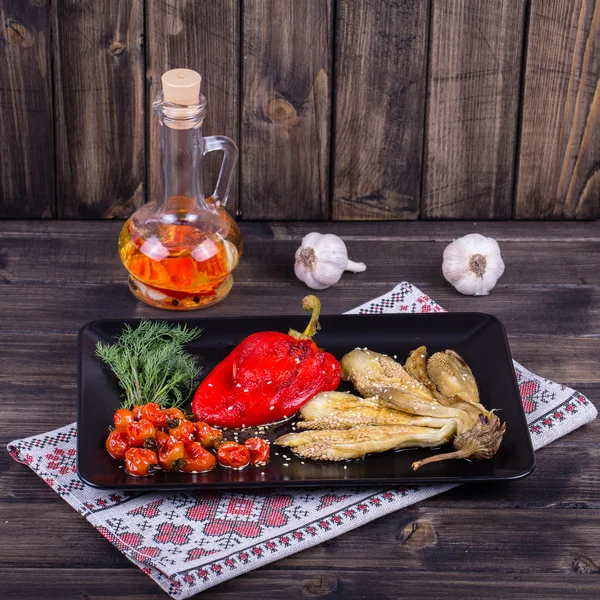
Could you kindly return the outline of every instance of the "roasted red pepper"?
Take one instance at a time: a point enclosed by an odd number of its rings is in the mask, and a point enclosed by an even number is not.
[[[291,329],[288,334],[270,331],[253,334],[246,338],[220,363],[210,372],[197,389],[192,405],[193,412],[198,419],[219,427],[240,428],[276,422],[292,415],[319,392],[334,390],[338,387],[341,376],[341,368],[338,362],[331,354],[319,349],[311,338],[319,329],[318,321],[320,302],[315,296],[307,296],[303,301],[304,308],[312,313],[310,322],[303,334]]]

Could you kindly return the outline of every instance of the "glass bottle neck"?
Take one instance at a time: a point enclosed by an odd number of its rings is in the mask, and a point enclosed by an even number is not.
[[[210,210],[204,194],[202,171],[202,164],[205,151],[205,141],[202,134],[202,126],[205,115],[206,99],[200,94],[198,104],[186,106],[178,105],[165,101],[161,90],[154,101],[153,107],[161,125],[160,156],[163,173],[164,193],[162,199],[158,203],[158,209],[166,211],[184,209]]]
[[[161,127],[161,160],[163,171],[164,193],[160,208],[164,208],[171,198],[184,198],[193,200],[199,208],[207,208],[204,193],[202,173],[202,164],[204,152],[204,141],[201,124],[188,128],[176,128],[163,123]]]

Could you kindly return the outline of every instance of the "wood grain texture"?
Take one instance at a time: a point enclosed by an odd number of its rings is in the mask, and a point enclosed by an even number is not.
[[[433,0],[430,38],[427,109],[422,208],[421,215],[426,218],[510,218],[512,210],[513,176],[516,142],[525,0]]]
[[[145,193],[143,79],[143,0],[133,0],[98,2],[91,0],[67,0],[53,3],[54,23],[54,88],[55,92],[58,217],[66,218],[126,217],[144,201]]]
[[[326,233],[335,233],[345,240],[369,240],[385,242],[394,241],[403,241],[422,242],[427,241],[450,242],[469,233],[478,233],[493,237],[499,242],[519,242],[548,241],[564,243],[579,241],[600,241],[600,222],[534,222],[446,221],[442,222],[420,221],[406,221],[401,223],[388,221],[379,221],[366,224],[359,222],[333,222],[320,224],[319,231]],[[303,222],[276,222],[268,224],[276,240],[299,240],[314,229],[314,224]],[[10,227],[17,227],[16,223]]]
[[[281,2],[277,0],[243,0],[243,97],[241,142],[242,150],[241,175],[243,216],[247,219],[326,219],[329,215],[329,142],[330,135],[332,36],[332,0],[301,0],[294,2]]]
[[[523,287],[517,288],[512,286],[498,287],[488,296],[469,301],[444,282],[441,275],[434,284],[425,280],[413,282],[433,297],[445,308],[451,311],[479,311],[495,315],[503,321],[509,335],[538,336],[541,342],[547,337],[592,336],[600,339],[600,288],[592,286]],[[25,322],[28,332],[43,331],[50,321],[54,332],[61,333],[71,332],[95,319],[136,317],[169,318],[163,311],[137,302],[128,290],[124,279],[122,283],[112,284],[61,286],[60,294],[48,294],[48,287],[57,283],[2,285],[3,300],[11,309],[11,317],[1,319],[0,333],[19,332]],[[232,291],[225,300],[217,305],[203,309],[198,318],[229,316],[247,316],[303,314],[300,304],[308,289],[292,276],[287,275],[288,270],[273,269],[271,277],[264,277],[260,282],[237,279]],[[323,314],[340,314],[391,290],[391,284],[368,282],[362,285],[350,284],[325,290],[319,294],[323,307]],[[45,308],[43,314],[38,310],[41,305]]]
[[[541,296],[559,280],[562,286],[599,285],[598,257],[600,253],[600,223],[590,228],[577,228],[578,234],[571,233],[568,226],[550,229],[539,223],[533,230],[526,223],[515,223],[501,231],[493,223],[482,229],[480,225],[461,224],[460,228],[450,223],[420,226],[416,223],[372,223],[368,228],[348,222],[318,228],[323,232],[336,232],[343,234],[351,257],[367,263],[367,271],[359,275],[347,273],[331,292],[343,287],[368,286],[373,284],[393,286],[398,283],[399,271],[390,268],[390,262],[381,259],[381,244],[385,244],[386,254],[411,258],[402,265],[401,277],[414,282],[436,282],[443,286],[441,264],[444,247],[454,238],[474,230],[497,237],[507,269],[498,286],[524,287],[537,285]],[[63,269],[62,282],[70,284],[124,283],[127,277],[116,252],[116,242],[121,226],[120,222],[69,222],[44,228],[44,235],[34,235],[13,221],[0,224],[0,280],[10,284],[53,282],[56,269]],[[241,229],[244,241],[243,259],[235,274],[236,282],[246,285],[264,280],[269,272],[287,283],[295,283],[292,268],[295,252],[303,236],[314,228],[314,224],[291,223],[285,224],[252,223],[242,222]],[[99,253],[98,247],[110,247],[110,239],[114,244],[111,251]],[[523,262],[524,255],[534,266],[533,270]],[[485,299],[470,299],[474,306]],[[31,263],[32,252],[37,256],[35,263]],[[417,242],[420,250],[414,251]],[[29,245],[22,245],[25,238]]]
[[[532,0],[524,86],[522,125],[517,188],[515,202],[515,214],[516,218],[591,219],[600,217],[600,2],[596,0]]]
[[[369,0],[342,0],[337,2],[336,21],[335,78],[335,124],[332,215],[335,220],[364,219],[414,219],[419,215],[427,52],[428,2],[399,2],[395,0],[376,2]]]
[[[0,217],[53,217],[55,208],[54,171],[54,139],[51,80],[50,37],[50,6],[48,1],[26,3],[20,0],[7,0],[0,4],[0,112]]]
[[[598,285],[597,260],[600,223],[578,224],[538,224],[528,233],[528,223],[507,223],[504,236],[495,224],[487,224],[480,232],[498,235],[507,266],[506,273],[489,296],[473,298],[460,295],[444,280],[441,270],[442,248],[461,231],[456,223],[416,223],[361,224],[349,223],[329,224],[322,230],[345,235],[352,258],[368,261],[365,274],[347,274],[334,286],[319,293],[325,314],[339,314],[388,291],[402,279],[408,279],[429,294],[446,309],[457,311],[473,310],[495,314],[506,324],[509,335],[543,338],[547,336],[600,336],[600,289]],[[0,331],[20,331],[25,323],[30,331],[42,331],[46,318],[51,320],[55,331],[69,332],[95,318],[134,316],[164,316],[163,312],[138,303],[127,290],[125,271],[121,266],[116,252],[97,252],[97,248],[117,239],[119,223],[40,223],[41,239],[36,239],[35,230],[9,223],[0,224],[0,231],[6,242],[0,250],[0,275],[4,300],[10,306],[14,318],[0,318]],[[202,317],[230,315],[250,316],[264,313],[264,298],[270,298],[269,310],[274,314],[296,314],[300,309],[299,302],[308,289],[293,275],[293,256],[301,238],[313,224],[244,224],[245,255],[235,274],[236,283],[230,295],[222,304],[202,310]],[[57,295],[46,292],[57,280],[69,284]],[[388,250],[385,261],[380,256],[381,243]],[[465,233],[476,227],[461,224]],[[44,305],[43,315],[36,309]]]
[[[498,221],[446,221],[442,222],[422,221],[406,221],[402,222],[380,221],[367,223],[346,221],[342,222],[324,222],[319,224],[319,231],[336,234],[348,240],[378,241],[449,242],[468,233],[478,233],[493,237],[500,242],[554,242],[568,244],[575,242],[600,242],[600,222],[550,221]],[[103,236],[118,235],[120,224],[109,221],[82,221],[77,223],[70,221],[57,222],[49,221],[37,222],[33,231],[26,220],[0,220],[0,234],[4,237],[21,237],[62,239],[72,237]],[[299,241],[308,233],[314,231],[315,223],[299,221],[281,222],[277,221],[265,222],[256,221],[241,223],[244,234],[254,240]],[[574,260],[568,255],[567,260]]]
[[[307,571],[324,564],[333,569],[375,569],[380,562],[395,562],[405,572],[461,572],[468,576],[476,572],[515,574],[522,572],[524,563],[529,574],[569,572],[576,553],[594,559],[600,551],[600,542],[595,534],[600,528],[600,510],[596,508],[493,508],[490,501],[480,500],[478,509],[456,502],[457,506],[434,506],[427,501],[378,519],[366,526],[284,559],[287,567]],[[102,568],[127,565],[127,558],[114,548],[107,552],[108,542],[55,494],[40,511],[38,503],[24,502],[0,503],[0,516],[4,533],[12,541],[10,549],[0,557],[0,568],[19,568],[25,561],[42,568],[78,565],[82,568]],[[26,536],[19,535],[29,522],[38,532],[39,543],[31,547]],[[543,526],[547,519],[561,521],[556,531]],[[411,531],[414,525],[427,527],[428,531]],[[361,542],[370,552],[356,552]]]
[[[203,129],[203,135],[225,135],[239,143],[239,62],[240,40],[240,3],[235,0],[216,0],[206,1],[184,0],[148,0],[146,6],[147,112],[147,121],[149,134],[148,163],[148,200],[155,200],[163,194],[162,175],[159,152],[160,126],[152,108],[152,103],[161,87],[161,76],[165,71],[175,68],[187,68],[198,71],[202,77],[201,91],[207,100],[207,115]],[[210,153],[205,159],[204,182],[205,191],[208,197],[214,189],[220,167],[220,157]],[[236,175],[227,204],[228,211],[234,216],[238,209],[238,179]]]
[[[323,597],[329,600],[363,600],[376,597],[381,600],[430,600],[438,595],[441,588],[451,598],[498,600],[523,600],[524,596],[532,600],[597,600],[597,577],[578,573],[574,566],[565,574],[542,574],[462,573],[408,572],[395,565],[386,566],[386,576],[384,581],[378,569],[325,569],[321,566],[307,572],[299,572],[292,568],[286,568],[283,560],[201,593],[202,600],[239,600],[241,594],[251,599],[264,597],[267,592],[273,598],[308,598]],[[0,573],[6,593],[15,599],[23,591],[23,581],[27,582],[27,600],[78,600],[89,595],[96,600],[121,600],[124,596],[129,600],[168,600],[169,596],[131,564],[120,569],[30,568],[0,569]]]
[[[538,451],[536,471],[525,480],[463,486],[381,518],[334,539],[227,582],[202,594],[203,598],[280,597],[352,599],[367,598],[433,598],[442,592],[450,598],[504,600],[598,598],[600,555],[600,476],[600,419]],[[479,310],[498,315],[505,323],[514,357],[541,375],[575,386],[599,406],[600,388],[597,359],[600,349],[600,283],[591,270],[600,240],[600,223],[342,223],[323,223],[323,231],[345,235],[353,252],[366,252],[380,242],[391,248],[384,261],[389,274],[376,264],[377,277],[361,282],[359,275],[320,293],[326,314],[339,313],[390,289],[390,282],[407,274],[449,310]],[[78,328],[87,321],[105,317],[173,316],[138,303],[128,291],[116,253],[81,252],[82,245],[97,247],[117,238],[118,222],[0,222],[0,413],[0,447],[16,436],[27,436],[72,422],[76,417],[76,348]],[[27,468],[0,451],[0,537],[11,540],[0,553],[1,592],[8,598],[64,600],[92,597],[99,600],[169,598],[160,589]],[[309,223],[246,223],[243,229],[248,248],[231,294],[223,303],[192,316],[250,316],[260,314],[300,314],[299,300],[307,290],[293,276],[289,259],[302,236],[315,226]],[[440,252],[450,239],[473,229],[500,239],[508,270],[497,288],[487,298],[463,298],[445,283],[439,272]],[[13,416],[25,406],[36,406],[18,425]],[[415,270],[406,258],[418,256]],[[576,281],[577,277],[590,278],[586,285]],[[386,564],[386,578],[381,577],[381,564]]]
[[[428,500],[418,506],[446,510],[457,508],[475,510],[484,507],[499,509],[596,510],[600,508],[600,501],[598,497],[599,477],[598,470],[589,468],[600,459],[600,444],[597,437],[600,432],[600,424],[596,421],[562,438],[538,453],[536,469],[526,482],[521,481],[467,484]],[[0,498],[0,510],[10,511],[20,504],[33,512],[35,504],[51,503],[55,506],[56,493],[26,468],[3,454],[0,472],[0,484],[10,492]],[[98,567],[107,566],[107,555],[101,547],[94,547],[87,557],[88,563]],[[86,524],[72,523],[72,519],[63,530],[74,538],[80,537],[80,543],[85,545],[89,536],[77,534],[80,530],[85,531]],[[31,436],[49,428],[48,424],[41,430],[39,420],[27,425],[23,435],[31,430]],[[73,411],[67,412],[62,408],[62,423],[73,422],[76,418]],[[51,559],[57,567],[62,562],[70,562],[64,554],[59,553]],[[16,406],[5,406],[0,410],[3,417],[9,417]],[[66,507],[55,511],[68,516],[71,511]],[[50,537],[54,531],[52,527],[39,534]],[[574,463],[571,457],[576,452],[580,460]],[[40,552],[52,542],[46,541],[41,545]],[[50,407],[61,412],[59,402]],[[4,445],[13,438],[7,437],[0,440]],[[75,545],[73,557],[78,555],[79,549]],[[63,408],[68,395],[62,394]],[[10,436],[10,431],[5,431],[4,436]],[[11,555],[5,561],[16,559]],[[600,399],[597,392],[595,400]]]
[[[76,419],[76,364],[77,346],[76,333],[36,332],[21,332],[2,332],[3,342],[0,357],[3,368],[0,378],[0,416],[10,422],[10,414],[21,404],[37,403],[40,388],[44,388],[44,405],[49,411],[31,414],[28,419],[21,427],[19,435],[26,436],[70,422]],[[555,336],[550,343],[544,343],[539,339],[532,339],[511,335],[510,342],[514,357],[536,373],[579,388],[594,401],[600,400],[600,389],[595,372],[594,363],[600,344],[600,338],[579,338]],[[585,440],[585,447],[600,447],[600,421],[590,427],[589,435],[585,437],[586,430],[582,430]],[[577,446],[582,444],[569,436],[556,442],[558,446],[567,445]],[[39,365],[52,364],[52,371],[40,370]],[[8,424],[5,435],[13,435]]]
[[[26,422],[19,426],[19,436],[25,436],[60,426],[76,420],[76,333],[44,333],[2,332],[3,348],[0,353],[4,370],[0,376],[1,390],[0,416],[10,422],[10,415],[21,404],[37,403],[42,387],[45,411],[32,413]],[[550,344],[510,335],[510,342],[515,358],[540,375],[548,377],[578,388],[594,402],[600,401],[600,387],[594,374],[593,362],[600,343],[599,339],[578,339],[556,336]],[[571,446],[600,447],[600,421],[574,436],[569,436],[556,442],[556,447]],[[14,436],[14,430],[8,425],[0,434],[0,443],[8,443]],[[538,347],[545,345],[556,349],[541,352],[534,350],[536,343]],[[577,356],[589,353],[589,357],[578,364]],[[52,371],[40,369],[40,365],[52,365]]]
[[[75,284],[124,283],[127,278],[118,258],[108,253],[98,256],[98,246],[91,245],[93,240],[99,244],[107,244],[118,235],[111,232],[111,237],[90,236],[87,247],[81,248],[75,261],[62,254],[62,250],[69,245],[62,238],[51,238],[35,242],[35,252],[41,256],[35,265],[29,265],[29,249],[24,248],[15,237],[3,240],[0,259],[4,256],[4,263],[0,263],[0,280],[9,283],[51,282],[53,278],[52,269],[59,265],[72,264],[71,268],[64,276],[63,283]],[[573,254],[564,259],[564,244],[552,242],[532,247],[530,242],[513,242],[502,248],[506,270],[498,286],[510,286],[525,287],[533,285],[547,289],[559,278],[563,286],[600,285],[600,272],[598,268],[598,257],[600,253],[600,242],[588,243],[572,242]],[[243,263],[235,271],[235,280],[246,285],[265,277],[265,267],[287,283],[294,283],[293,267],[294,255],[300,241],[254,238],[249,233],[244,239]],[[442,284],[441,271],[442,254],[447,242],[420,242],[420,254],[413,256],[415,241],[387,241],[385,251],[402,256],[411,256],[410,263],[402,266],[401,277],[412,282],[435,281]],[[375,284],[387,284],[391,289],[398,281],[399,273],[390,269],[389,263],[381,260],[381,253],[375,240],[346,240],[351,257],[355,257],[368,265],[367,270],[359,276],[346,272],[334,289]],[[519,264],[525,252],[537,267],[533,270]],[[242,235],[249,229],[242,226]],[[475,306],[480,299],[470,301]]]

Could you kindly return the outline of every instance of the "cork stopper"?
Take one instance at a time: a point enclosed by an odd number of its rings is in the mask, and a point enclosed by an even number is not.
[[[198,104],[200,91],[201,77],[199,73],[189,69],[173,69],[162,74],[162,84],[164,101],[185,106]]]

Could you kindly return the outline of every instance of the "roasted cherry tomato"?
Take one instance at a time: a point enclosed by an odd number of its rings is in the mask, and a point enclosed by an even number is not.
[[[155,438],[156,430],[152,423],[144,419],[140,419],[139,421],[135,421],[127,426],[126,429],[130,442],[131,446],[142,447],[148,438]]]
[[[132,413],[134,418],[137,422],[141,417],[142,405],[134,405],[132,409]]]
[[[260,466],[264,465],[268,462],[270,453],[270,444],[262,438],[254,437],[247,439],[244,444],[248,450],[250,455],[250,462],[255,466]]]
[[[250,461],[250,454],[248,448],[236,442],[230,441],[220,445],[217,452],[218,461],[220,465],[234,469],[241,469],[248,465]]]
[[[134,421],[134,417],[132,411],[125,409],[118,409],[113,416],[113,422],[116,429],[122,429]]]
[[[114,459],[123,459],[127,451],[131,446],[127,432],[123,429],[110,432],[105,444],[108,452]]]
[[[185,443],[190,443],[195,441],[195,434],[196,430],[195,425],[193,422],[184,419],[175,427],[168,430],[169,434],[176,439]]]
[[[185,444],[185,453],[182,470],[185,472],[203,472],[212,470],[216,465],[216,459],[214,455],[203,447],[201,443],[196,442]]]
[[[201,421],[195,423],[196,433],[196,439],[206,448],[216,447],[221,441],[223,437],[223,434],[221,430],[214,428],[207,424]]]
[[[171,439],[169,435],[165,432],[161,430],[156,430],[155,438],[158,448],[161,448],[164,443],[168,440]]]
[[[169,437],[162,445],[158,453],[158,460],[161,467],[165,470],[177,470],[183,466],[184,452],[184,443]]]
[[[141,418],[149,421],[156,427],[165,427],[167,418],[163,412],[158,404],[151,402],[142,406],[141,411]]]
[[[175,408],[169,408],[162,411],[166,417],[167,421],[167,427],[175,427],[182,421],[186,420],[185,415],[181,409]]]
[[[151,450],[140,448],[131,448],[125,453],[126,469],[129,474],[136,476],[145,476],[153,473],[158,464],[158,459],[156,453]]]

